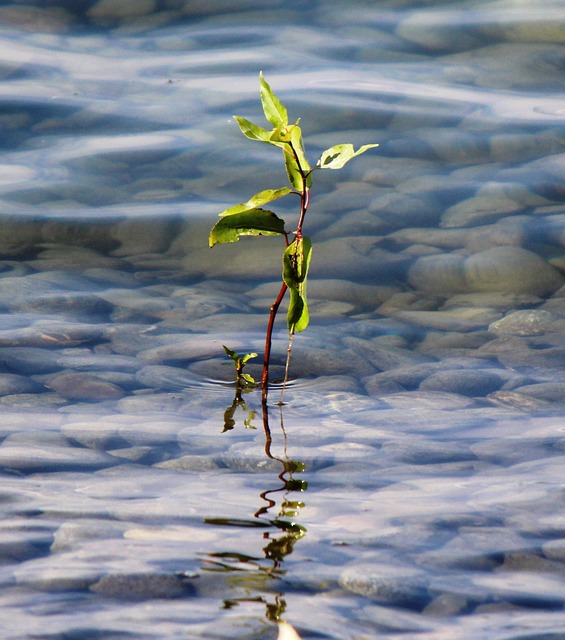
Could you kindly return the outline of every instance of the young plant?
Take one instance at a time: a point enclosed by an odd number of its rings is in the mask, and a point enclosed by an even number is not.
[[[255,379],[249,374],[243,371],[246,364],[250,359],[257,357],[258,353],[249,353],[242,356],[227,347],[223,345],[224,350],[226,354],[234,363],[236,374],[236,386],[234,399],[231,406],[227,408],[224,414],[224,432],[233,429],[235,425],[234,415],[239,407],[248,415],[244,422],[244,427],[255,429],[252,422],[255,417],[255,412],[247,408],[243,395],[254,389],[256,385]]]
[[[303,225],[310,201],[310,191],[313,173],[318,170],[331,169],[340,169],[351,159],[378,145],[369,143],[355,150],[352,144],[337,144],[324,151],[312,168],[306,159],[299,120],[290,124],[287,110],[260,73],[260,98],[265,118],[274,127],[269,130],[238,116],[234,116],[244,136],[252,140],[275,146],[282,150],[289,186],[264,190],[252,196],[247,202],[230,207],[219,214],[220,219],[211,230],[209,237],[209,246],[238,241],[242,236],[282,235],[285,242],[282,264],[282,284],[276,299],[271,307],[266,335],[261,383],[264,403],[267,397],[272,336],[274,324],[278,309],[287,291],[290,295],[287,317],[287,326],[290,338],[285,378],[286,383],[292,339],[295,333],[301,332],[308,326],[309,318],[306,294],[306,284],[312,248],[310,238],[303,235]],[[272,211],[263,207],[267,204],[290,194],[299,196],[300,204],[296,229],[290,233],[285,226],[285,222]]]

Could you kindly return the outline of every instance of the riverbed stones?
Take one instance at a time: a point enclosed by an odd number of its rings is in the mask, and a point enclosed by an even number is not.
[[[529,336],[540,335],[557,329],[556,324],[557,320],[554,315],[547,311],[538,309],[512,311],[503,318],[493,323],[489,327],[489,331],[498,335],[506,335]]]
[[[542,297],[552,294],[562,286],[564,281],[563,275],[537,254],[533,252],[519,247],[499,246],[477,253],[466,258],[460,255],[446,254],[427,256],[418,259],[410,269],[408,275],[409,283],[417,289],[431,293],[448,295],[456,293],[475,292],[499,292],[536,295]]]

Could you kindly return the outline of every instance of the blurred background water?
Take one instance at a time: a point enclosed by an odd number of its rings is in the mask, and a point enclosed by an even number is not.
[[[393,638],[505,640],[565,638],[564,410],[565,406],[565,152],[565,9],[560,0],[425,1],[95,0],[30,2],[0,3],[0,467],[2,475],[0,537],[0,629],[5,639],[182,638],[277,638],[277,622],[286,620],[305,638]],[[266,238],[208,249],[206,237],[219,212],[263,189],[286,184],[279,153],[241,137],[233,113],[261,123],[258,76],[261,70],[294,119],[300,118],[311,163],[323,149],[340,142],[381,144],[338,172],[317,173],[306,228],[314,243],[310,290],[312,325],[295,340],[291,380],[282,411],[274,403],[266,420],[256,393],[233,399],[232,372],[221,347],[261,351],[267,311],[278,289],[280,243]],[[282,321],[274,343],[274,376],[281,373],[287,344]],[[292,225],[292,201],[275,208]]]

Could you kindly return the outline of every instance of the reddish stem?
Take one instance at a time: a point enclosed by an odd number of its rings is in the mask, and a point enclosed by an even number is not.
[[[263,372],[261,381],[263,400],[265,402],[267,398],[268,388],[268,377],[271,347],[273,329],[276,316],[279,307],[283,299],[287,289],[287,285],[283,282],[277,298],[271,307],[270,312],[269,321],[266,334],[266,338],[264,356]]]

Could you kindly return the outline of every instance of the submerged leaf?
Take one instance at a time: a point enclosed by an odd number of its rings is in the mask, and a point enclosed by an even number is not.
[[[230,207],[219,214],[220,217],[227,216],[257,208],[272,201],[282,197],[291,192],[290,187],[284,187],[277,189],[269,189],[258,193],[251,197],[247,202]]]
[[[209,240],[209,246],[212,247],[216,244],[221,243],[221,244],[237,242],[241,236],[284,235],[284,221],[271,211],[263,209],[251,209],[229,215],[223,217],[215,224],[210,233]]]
[[[357,151],[354,150],[354,146],[348,143],[335,145],[323,152],[315,168],[324,169],[340,169],[350,160],[354,157],[359,155],[372,148],[378,147],[378,144],[370,144],[361,146]]]
[[[289,306],[287,314],[287,325],[290,333],[301,332],[308,326],[309,317],[306,294],[306,282],[312,248],[311,242],[308,237],[301,237],[289,245],[283,255],[283,279],[289,288],[290,296]]]
[[[260,97],[266,119],[275,127],[281,126],[286,126],[288,123],[288,117],[287,110],[278,98],[272,91],[270,86],[265,79],[261,71],[260,76]]]

